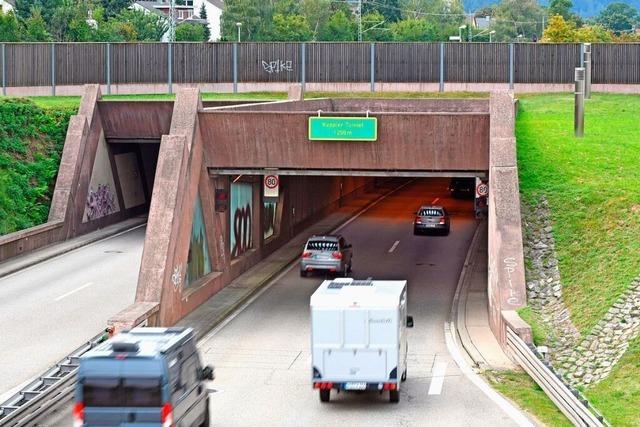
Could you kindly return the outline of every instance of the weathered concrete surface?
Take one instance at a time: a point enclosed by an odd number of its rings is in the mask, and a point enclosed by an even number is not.
[[[488,289],[490,324],[494,333],[504,346],[506,343],[506,333],[503,312],[511,312],[526,305],[526,286],[525,282],[517,162],[515,143],[515,112],[513,94],[505,92],[491,94],[490,107],[491,120],[490,129],[489,205],[488,236]],[[523,338],[531,338],[530,330],[524,333],[519,325],[518,330]],[[513,323],[513,314],[509,314],[509,322]]]
[[[308,141],[308,118],[313,112],[274,113],[270,112],[246,112],[208,111],[200,113],[203,137],[206,141],[216,141],[216,144],[207,144],[205,156],[207,167],[220,168],[238,167],[255,168],[275,167],[285,168],[318,169],[325,165],[335,169],[465,171],[485,171],[488,167],[489,115],[484,113],[373,113],[369,116],[378,118],[378,140],[374,142],[324,141]],[[246,132],[253,128],[256,132]]]

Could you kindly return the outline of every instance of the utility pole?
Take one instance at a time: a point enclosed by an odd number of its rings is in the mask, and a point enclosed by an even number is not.
[[[175,42],[175,0],[170,0],[170,28],[169,41],[171,42]]]
[[[361,42],[362,40],[362,32],[363,34],[362,27],[362,0],[358,0],[357,17],[358,15],[358,28],[359,26],[358,33],[358,41]]]

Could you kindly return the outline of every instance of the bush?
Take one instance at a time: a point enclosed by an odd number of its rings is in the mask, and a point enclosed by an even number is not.
[[[61,156],[66,132],[70,116],[76,112],[71,109],[43,109],[26,99],[7,98],[0,101],[0,234],[6,234],[46,222]]]

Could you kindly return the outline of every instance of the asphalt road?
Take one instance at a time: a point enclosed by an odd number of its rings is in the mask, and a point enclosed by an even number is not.
[[[415,318],[415,328],[409,331],[408,378],[401,391],[400,404],[388,404],[388,395],[368,394],[332,393],[330,404],[320,404],[318,392],[311,389],[311,373],[309,315],[309,298],[324,277],[300,278],[297,267],[291,270],[222,329],[199,344],[204,362],[216,366],[217,377],[212,385],[217,391],[211,395],[212,423],[220,426],[377,425],[410,426],[506,426],[515,424],[503,410],[465,377],[450,355],[445,342],[444,325],[448,318],[458,278],[477,223],[472,216],[472,202],[449,199],[446,189],[447,180],[420,180],[389,197],[340,231],[352,242],[354,249],[353,274],[354,278],[407,279],[409,283],[409,312]],[[412,236],[413,215],[421,204],[435,201],[444,205],[452,213],[451,232],[447,237]]]
[[[108,318],[132,303],[134,299],[144,240],[145,227],[135,229],[75,250],[0,279],[0,396],[34,377],[105,328]]]
[[[472,201],[451,200],[446,189],[448,181],[439,179],[417,181],[383,200],[340,231],[354,246],[353,278],[407,279],[409,283],[409,314],[414,315],[415,327],[409,331],[408,379],[403,385],[399,404],[389,404],[387,394],[332,393],[330,403],[322,404],[310,381],[311,371],[309,314],[309,298],[325,277],[300,278],[297,265],[281,277],[254,301],[198,343],[204,363],[216,366],[216,379],[211,384],[211,417],[213,426],[324,426],[328,425],[417,426],[506,426],[518,425],[500,407],[466,377],[449,353],[445,340],[444,324],[448,319],[456,286],[476,225],[472,215]],[[450,236],[412,236],[412,220],[420,204],[434,202],[445,205],[452,215]],[[40,426],[71,426],[70,407],[65,407]]]

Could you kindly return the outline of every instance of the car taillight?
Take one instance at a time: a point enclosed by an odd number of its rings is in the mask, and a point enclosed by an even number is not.
[[[307,258],[311,257],[312,253],[308,251],[305,251],[304,253],[303,251],[302,258]]]
[[[397,388],[397,384],[395,383],[384,383],[383,388],[383,390],[396,390]]]
[[[439,223],[441,224],[445,224],[445,218],[443,217],[441,217]]]
[[[171,404],[169,403],[165,403],[161,411],[161,419],[162,427],[173,427],[173,409]]]
[[[84,424],[84,405],[82,402],[78,402],[74,405],[72,413],[73,417],[73,426],[76,427],[82,427]]]
[[[341,252],[337,251],[332,253],[332,258],[337,259],[342,259],[343,256]]]
[[[417,224],[421,224],[422,223],[421,218],[422,217],[416,217],[415,219],[415,223]]]

